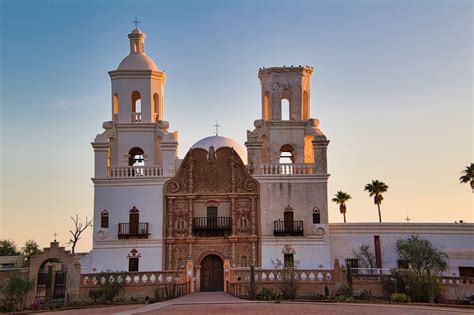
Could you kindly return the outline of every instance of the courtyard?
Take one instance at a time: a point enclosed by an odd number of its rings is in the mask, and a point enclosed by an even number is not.
[[[260,314],[264,315],[289,314],[376,314],[392,315],[411,314],[417,315],[440,314],[474,314],[474,309],[441,307],[423,306],[419,305],[379,304],[337,303],[295,302],[284,302],[280,303],[270,302],[258,302],[239,299],[222,292],[198,292],[175,299],[163,302],[146,305],[128,305],[96,308],[92,309],[82,309],[54,312],[58,314],[77,315],[112,314],[127,315],[138,314],[142,315],[149,314],[200,314],[204,315],[211,314]]]

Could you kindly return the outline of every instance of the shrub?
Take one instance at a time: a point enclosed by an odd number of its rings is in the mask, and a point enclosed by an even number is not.
[[[390,301],[394,302],[398,302],[405,303],[412,301],[411,300],[409,296],[403,293],[393,293],[390,298]]]
[[[280,295],[275,289],[271,288],[262,287],[262,289],[259,295],[258,296],[259,299],[264,300],[270,301],[273,300],[278,300],[280,299]]]
[[[372,294],[370,290],[364,289],[361,293],[360,291],[359,298],[361,300],[371,300],[373,299]]]
[[[297,266],[293,265],[286,264],[278,259],[275,261],[271,261],[275,269],[280,270],[281,277],[280,286],[281,294],[283,299],[292,299],[296,298],[298,287],[298,282],[297,284],[298,279],[297,270],[296,271]]]
[[[337,302],[341,302],[345,303],[348,302],[353,302],[354,300],[352,296],[342,295],[338,295],[335,297],[335,301]]]
[[[336,290],[335,296],[341,296],[352,297],[353,295],[353,289],[351,285],[350,284],[348,285],[343,285]]]
[[[326,284],[324,288],[325,292],[324,298],[325,296],[325,298],[329,298],[329,289],[327,285]]]
[[[102,300],[103,290],[101,289],[90,289],[89,293],[88,294],[89,298],[95,303],[100,303]]]
[[[26,295],[33,287],[34,283],[28,279],[26,279],[17,275],[13,274],[10,278],[5,281],[0,287],[0,291],[3,296],[2,305],[2,309],[9,312],[17,309],[22,310],[23,308],[23,299]]]
[[[436,277],[429,275],[424,275],[418,276],[415,272],[407,270],[392,270],[391,275],[383,278],[382,282],[384,290],[389,293],[403,293],[409,296],[413,302],[429,302],[430,292],[433,294],[436,301],[440,301],[442,298],[440,284],[437,282]]]

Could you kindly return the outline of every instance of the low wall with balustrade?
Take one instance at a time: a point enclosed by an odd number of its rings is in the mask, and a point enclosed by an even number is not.
[[[179,296],[189,294],[191,289],[191,284],[186,281],[184,269],[175,271],[140,272],[109,272],[90,274],[82,274],[81,277],[79,294],[81,300],[89,300],[89,291],[92,289],[100,289],[107,285],[112,285],[115,283],[120,283],[123,287],[121,294],[127,298],[143,298],[146,296],[153,297],[155,289],[163,289],[172,286],[176,286],[176,291]]]
[[[285,276],[291,275],[295,277],[297,289],[297,296],[306,296],[314,294],[325,295],[325,286],[329,289],[330,294],[334,294],[336,287],[344,282],[341,278],[342,274],[340,270],[330,270],[316,269],[312,270],[302,269],[295,269],[288,273],[284,270],[280,269],[260,269],[256,268],[255,275],[256,293],[259,294],[263,287],[268,288],[274,288],[279,292]],[[250,268],[234,268],[230,270],[230,277],[226,284],[226,291],[233,296],[242,297],[248,297],[250,288],[250,280],[251,273]]]
[[[443,297],[448,300],[463,300],[470,296],[474,295],[474,278],[452,277],[438,277],[437,280],[441,287]],[[352,276],[353,288],[353,292],[355,296],[364,290],[370,290],[373,296],[378,297],[387,296],[387,292],[384,292],[382,282],[382,277],[390,277],[390,274],[385,273],[376,273],[368,274],[366,273],[356,274]]]

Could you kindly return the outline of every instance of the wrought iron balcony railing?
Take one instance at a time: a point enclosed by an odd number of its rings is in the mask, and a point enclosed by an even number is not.
[[[285,221],[277,220],[279,221],[274,221],[274,236],[303,236],[303,221]]]
[[[141,222],[137,224],[125,223],[119,223],[118,228],[118,238],[120,239],[137,238],[148,238],[149,234],[149,223],[147,222]]]
[[[231,231],[231,221],[230,217],[194,217],[193,220],[193,235],[198,236],[220,236],[229,235]]]

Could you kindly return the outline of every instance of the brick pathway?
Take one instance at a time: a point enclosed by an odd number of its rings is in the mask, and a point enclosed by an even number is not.
[[[54,312],[54,314],[81,315],[106,314],[129,315],[137,314],[138,315],[159,314],[174,315],[203,315],[214,314],[218,315],[237,314],[241,315],[245,314],[278,315],[294,315],[327,314],[331,315],[342,314],[357,315],[362,314],[373,315],[377,315],[381,314],[386,315],[434,315],[453,314],[457,315],[466,314],[474,314],[474,309],[451,308],[411,305],[371,304],[347,304],[307,302],[283,302],[279,303],[269,302],[262,302],[243,300],[233,297],[222,292],[208,292],[206,293],[198,292],[179,298],[163,302],[146,305],[130,305],[106,307],[91,309],[85,309]]]

